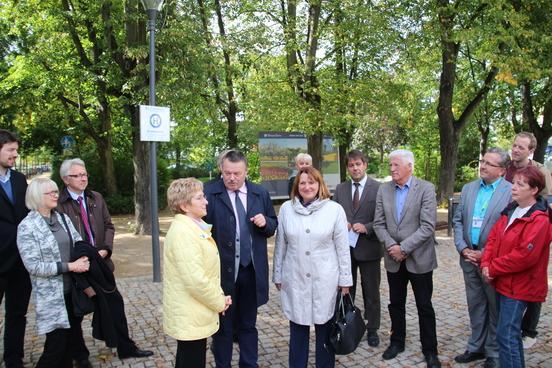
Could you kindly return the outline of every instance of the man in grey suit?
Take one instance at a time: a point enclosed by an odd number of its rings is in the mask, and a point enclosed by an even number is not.
[[[380,292],[381,270],[380,263],[382,255],[382,247],[373,230],[373,225],[376,196],[380,183],[366,175],[367,161],[363,153],[358,150],[351,150],[347,156],[347,170],[352,179],[337,185],[333,199],[342,206],[346,214],[348,223],[348,229],[350,233],[350,245],[353,285],[350,291],[354,299],[357,282],[357,269],[360,269],[362,291],[364,303],[364,316],[367,321],[367,339],[369,346],[376,347],[380,344],[377,332],[380,326]]]
[[[390,344],[383,354],[383,360],[392,359],[405,349],[406,326],[405,309],[408,282],[410,282],[415,296],[418,313],[422,351],[429,368],[442,367],[438,358],[435,313],[431,301],[433,289],[432,273],[437,266],[435,246],[436,198],[434,185],[413,176],[414,160],[413,152],[406,150],[395,150],[389,156],[392,181],[382,184],[378,190],[373,228],[377,236],[384,246],[384,258],[389,286],[390,299],[389,310],[392,326]]]
[[[509,162],[509,157],[506,151],[499,148],[490,148],[480,162],[480,178],[465,185],[462,189],[460,201],[453,218],[455,246],[460,254],[460,265],[463,271],[471,330],[471,334],[465,352],[455,357],[455,361],[459,363],[466,363],[487,358],[483,367],[488,368],[498,367],[498,346],[496,340],[496,326],[497,320],[496,295],[493,287],[484,281],[479,268],[479,264],[489,232],[500,216],[501,212],[511,200],[511,184],[503,178]]]

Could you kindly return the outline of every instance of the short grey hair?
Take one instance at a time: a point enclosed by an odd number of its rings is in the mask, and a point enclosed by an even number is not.
[[[312,165],[312,157],[310,154],[306,153],[299,153],[295,158],[295,162],[296,164],[300,162],[301,161],[307,161],[311,163]]]
[[[407,163],[411,165],[413,170],[414,168],[414,155],[410,150],[402,149],[398,149],[393,151],[389,154],[389,160],[390,160],[395,157],[401,158],[400,159],[404,162],[402,163]]]
[[[75,158],[71,159],[67,159],[63,161],[60,167],[60,175],[62,178],[68,176],[70,170],[72,166],[77,165],[82,167],[86,169],[86,168],[85,164],[83,160],[79,158]]]
[[[507,151],[502,149],[498,147],[491,147],[485,152],[487,153],[491,153],[496,154],[499,156],[499,160],[498,164],[503,168],[507,168],[509,165],[510,161],[510,157]]]
[[[53,189],[51,190],[59,190],[57,184],[52,180],[48,178],[39,177],[32,180],[28,186],[25,197],[25,204],[28,209],[33,210],[37,210],[44,205],[44,194],[48,187]]]

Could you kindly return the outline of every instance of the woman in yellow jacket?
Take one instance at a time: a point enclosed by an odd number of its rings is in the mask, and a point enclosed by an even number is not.
[[[164,248],[164,273],[163,294],[164,332],[177,340],[176,368],[201,368],[206,366],[206,339],[219,329],[219,320],[218,313],[224,313],[231,304],[231,296],[225,296],[220,285],[220,262],[216,244],[211,236],[210,227],[202,219],[206,214],[207,201],[204,196],[202,183],[194,178],[173,180],[167,191],[167,200],[169,208],[176,214],[166,236]]]

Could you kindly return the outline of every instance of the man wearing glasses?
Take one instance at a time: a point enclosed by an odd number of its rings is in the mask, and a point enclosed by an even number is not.
[[[8,131],[0,129],[0,260],[0,304],[5,294],[5,301],[3,358],[6,367],[23,367],[24,345],[24,337],[26,325],[26,316],[31,290],[31,284],[29,275],[21,260],[16,242],[17,228],[19,224],[26,216],[28,211],[25,205],[25,197],[27,182],[23,174],[12,169],[18,156],[19,140],[15,135]]]
[[[109,267],[114,271],[114,266],[111,258],[115,230],[105,200],[100,193],[87,189],[88,183],[88,176],[84,162],[78,158],[63,161],[60,167],[60,175],[64,183],[65,187],[60,194],[58,209],[69,216],[75,227],[85,241],[97,247],[99,255],[104,258]],[[153,356],[153,352],[146,350],[140,350],[129,336],[126,317],[121,320],[114,321],[116,324],[115,328],[118,342],[117,348],[119,358],[141,357]],[[88,359],[89,352],[85,344],[79,322],[74,336],[76,351],[73,352],[73,358],[76,362],[78,367],[82,368],[93,367]],[[120,306],[124,314],[124,305]]]
[[[460,201],[453,218],[455,246],[460,255],[460,265],[463,271],[471,330],[471,334],[468,340],[465,352],[455,357],[455,361],[459,363],[468,363],[478,360],[485,359],[484,368],[498,367],[498,347],[496,339],[497,310],[496,305],[496,295],[493,287],[484,281],[479,268],[480,259],[491,228],[499,218],[501,212],[511,200],[511,184],[503,178],[509,161],[508,153],[499,148],[490,148],[480,162],[480,178],[465,185],[462,189]]]

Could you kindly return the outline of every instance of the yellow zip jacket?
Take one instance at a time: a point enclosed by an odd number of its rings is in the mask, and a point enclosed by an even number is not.
[[[178,340],[199,340],[213,335],[219,328],[219,314],[225,307],[225,298],[220,283],[220,263],[218,250],[209,230],[203,230],[189,217],[181,214],[177,214],[167,233],[164,246],[164,267],[163,298],[164,330],[166,334]]]

